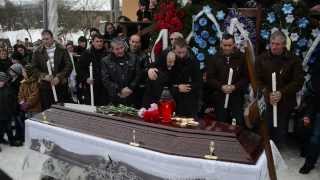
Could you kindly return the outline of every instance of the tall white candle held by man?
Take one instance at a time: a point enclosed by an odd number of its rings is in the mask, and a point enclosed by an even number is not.
[[[90,90],[91,102],[91,106],[94,106],[94,95],[93,88],[93,84],[90,84]],[[89,66],[90,79],[93,80],[93,72],[92,61]]]
[[[228,80],[227,85],[231,85],[232,81],[233,74],[233,70],[231,67],[229,70]],[[224,107],[226,110],[228,106],[229,98],[230,94],[226,94],[225,99]]]
[[[51,88],[53,93],[55,103],[56,102],[58,102],[58,99],[56,90],[55,85],[51,84]],[[47,67],[49,75],[52,76],[52,70],[51,66],[50,61],[47,61]]]
[[[273,123],[274,127],[277,127],[277,104],[274,104],[273,107]],[[276,92],[276,74],[274,71],[272,74],[272,91],[275,92]]]

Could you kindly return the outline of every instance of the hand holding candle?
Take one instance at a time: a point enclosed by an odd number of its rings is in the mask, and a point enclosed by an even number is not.
[[[51,87],[53,94],[55,103],[56,102],[58,102],[57,93],[56,94],[55,84],[54,86],[51,82]],[[49,76],[52,76],[52,71],[50,61],[47,61],[47,67]]]
[[[94,84],[90,83],[90,88],[91,102],[91,106],[94,106],[94,98],[93,85]],[[93,72],[92,61],[89,66],[90,80],[93,80]]]
[[[277,127],[277,104],[273,104],[273,123],[274,127]],[[275,93],[276,91],[276,73],[274,73],[276,72],[272,73],[272,92]]]
[[[233,74],[233,70],[231,67],[229,70],[229,73],[227,85],[231,85],[232,81]],[[230,93],[226,94],[225,99],[224,108],[227,109],[228,105],[229,98],[230,94],[228,94]]]

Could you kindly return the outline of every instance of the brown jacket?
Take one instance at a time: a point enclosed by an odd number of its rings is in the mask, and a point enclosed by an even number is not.
[[[26,110],[29,112],[41,112],[40,94],[39,89],[39,84],[37,80],[35,79],[26,79],[22,81],[21,82],[18,98],[19,102],[23,101],[29,104],[29,108]]]
[[[269,94],[272,90],[272,73],[276,71],[276,80],[277,78],[276,88],[282,93],[282,97],[278,105],[279,108],[283,110],[289,110],[296,105],[296,93],[301,89],[304,82],[304,73],[301,65],[302,61],[297,57],[286,51],[285,51],[283,55],[279,56],[272,55],[269,50],[258,57],[257,58],[255,65],[257,84],[258,87],[263,93],[267,102],[269,101]]]
[[[59,78],[59,79],[62,85],[63,84],[67,83],[67,80],[72,70],[72,66],[71,62],[70,57],[66,49],[61,45],[57,43],[55,43],[56,48],[54,54],[54,66],[53,75]],[[40,46],[34,53],[32,59],[32,65],[34,68],[34,72],[38,74],[41,80],[42,79],[48,74],[48,71],[46,62],[49,60],[48,55],[44,46]]]

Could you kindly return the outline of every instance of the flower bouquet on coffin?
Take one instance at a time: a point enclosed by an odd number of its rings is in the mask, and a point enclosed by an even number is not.
[[[147,122],[151,122],[156,123],[160,121],[160,114],[159,109],[157,104],[153,103],[153,105],[152,103],[148,109],[144,108],[141,108],[138,112],[138,116],[143,119],[143,120]]]

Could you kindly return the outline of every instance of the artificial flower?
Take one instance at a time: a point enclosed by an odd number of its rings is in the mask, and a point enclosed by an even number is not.
[[[198,53],[196,57],[198,61],[203,61],[205,58],[204,54],[202,53]]]
[[[275,13],[274,12],[270,12],[269,14],[268,12],[267,19],[269,22],[270,23],[276,22],[275,21]]]
[[[206,26],[207,24],[207,19],[203,17],[204,18],[200,18],[199,22],[200,26]]]
[[[198,54],[198,48],[194,47],[192,47],[191,51],[192,49],[192,51],[195,55]]]
[[[209,36],[208,42],[212,45],[214,45],[216,43],[217,39],[216,38],[211,36],[210,38]]]
[[[287,15],[285,18],[287,23],[291,24],[294,20],[294,16],[291,14]]]
[[[223,20],[225,16],[225,13],[221,10],[217,12],[216,16],[218,20]]]
[[[308,42],[306,38],[301,38],[297,43],[297,44],[300,48],[306,46]]]
[[[294,9],[295,8],[291,5],[293,4],[287,3],[289,4],[285,3],[282,8],[283,13],[286,14],[291,14]]]
[[[210,46],[209,50],[208,48],[208,52],[211,56],[212,55],[216,54],[217,51],[215,47]]]
[[[262,30],[261,30],[260,34],[262,38],[267,40],[268,38],[269,40],[270,32],[264,29]]]
[[[297,21],[299,27],[302,28],[306,28],[308,26],[309,22],[309,20],[305,17],[303,17],[299,19],[298,22]]]
[[[291,41],[294,42],[298,40],[299,38],[299,37],[298,33],[291,33],[290,36]]]
[[[201,32],[201,37],[204,39],[208,39],[209,37],[209,32],[205,30]]]

